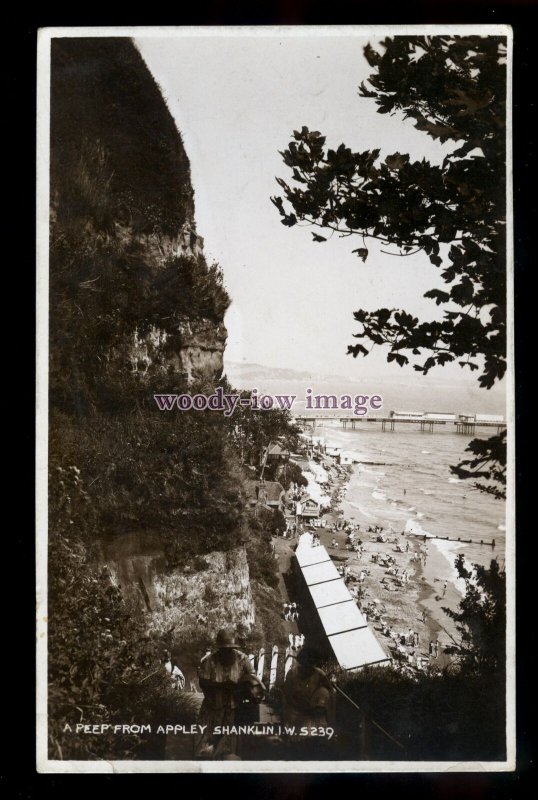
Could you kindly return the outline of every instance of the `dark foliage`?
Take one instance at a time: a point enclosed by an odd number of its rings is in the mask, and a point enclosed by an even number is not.
[[[301,486],[305,487],[309,484],[306,478],[305,478],[299,465],[291,461],[286,463],[278,469],[278,480],[286,490],[294,483],[301,487]]]
[[[457,611],[447,608],[443,609],[448,616],[455,621],[460,640],[444,650],[450,654],[455,655],[465,673],[475,672],[479,674],[494,673],[503,674],[506,656],[506,576],[496,560],[491,561],[489,569],[477,564],[470,568],[466,566],[464,557],[460,553],[455,563],[459,575],[465,582],[466,591]]]
[[[337,675],[339,685],[366,715],[367,719],[362,753],[360,731],[361,715],[342,695],[337,695],[338,750],[341,759],[403,760],[430,761],[469,760],[501,760],[506,757],[505,742],[505,701],[503,676],[495,672],[472,676],[461,673],[433,673],[413,678],[391,667],[378,668],[373,667],[362,670],[359,674]],[[375,725],[374,721],[403,746],[399,747]]]
[[[49,548],[49,625],[48,642],[49,664],[49,757],[55,759],[137,758],[140,752],[151,746],[152,737],[147,734],[124,735],[111,731],[96,735],[76,734],[76,724],[115,725],[157,721],[162,724],[194,721],[195,712],[189,697],[173,689],[163,664],[164,645],[158,638],[147,636],[143,619],[124,597],[106,569],[98,567],[92,552],[99,533],[97,510],[76,467],[56,468],[51,478]]]
[[[123,758],[162,757],[162,741],[145,736],[77,736],[64,730],[67,723],[191,722],[195,712],[187,696],[173,689],[162,663],[164,640],[148,635],[145,617],[101,567],[101,549],[129,533],[164,550],[168,569],[188,564],[201,570],[205,552],[235,548],[248,537],[250,518],[245,514],[241,468],[229,422],[219,413],[164,414],[156,407],[152,393],[163,391],[163,379],[171,391],[186,391],[185,379],[169,368],[182,342],[182,324],[202,320],[211,328],[221,324],[229,302],[218,266],[208,266],[202,255],[175,256],[174,238],[184,223],[191,225],[193,208],[188,161],[171,117],[154,82],[134,46],[127,39],[53,39],[51,102],[50,367],[49,466],[49,750],[51,758]],[[135,374],[127,358],[136,332],[142,335],[156,326],[167,335],[147,374]],[[254,533],[251,563],[262,588],[276,581],[267,531],[260,525]],[[215,380],[210,375],[192,390],[213,391]]]
[[[231,430],[232,438],[241,455],[242,463],[259,466],[264,450],[271,442],[278,441],[284,447],[291,451],[297,450],[298,436],[300,429],[293,423],[289,410],[274,409],[267,411],[254,410],[249,406],[243,407],[239,402],[234,413],[228,420]],[[243,398],[251,398],[251,392],[234,390],[225,376],[222,382],[225,391],[234,393]],[[269,465],[267,476],[274,475]]]
[[[51,169],[52,199],[55,206],[61,186],[62,201],[57,212],[63,222],[76,221],[85,218],[103,232],[111,232],[118,225],[124,225],[142,233],[160,232],[174,236],[186,220],[193,217],[193,200],[189,163],[178,132],[157,85],[132,42],[126,38],[67,38],[52,39],[51,50]],[[71,169],[78,164],[84,183],[80,192],[80,181],[70,182]],[[106,191],[102,192],[102,182],[94,184],[99,175],[106,180]]]
[[[401,36],[384,40],[381,54],[368,45],[364,54],[374,71],[359,93],[376,101],[379,113],[401,113],[405,119],[413,120],[416,128],[440,142],[454,142],[454,147],[439,166],[424,159],[413,162],[408,154],[395,153],[381,158],[380,149],[355,153],[343,144],[336,149],[325,148],[325,136],[302,126],[281,156],[292,172],[293,184],[277,178],[284,195],[271,198],[286,226],[310,225],[342,235],[358,235],[363,245],[353,251],[363,262],[368,258],[367,238],[379,240],[396,257],[424,251],[435,268],[439,269],[447,290],[435,287],[424,295],[446,308],[441,321],[422,321],[403,310],[384,308],[373,311],[361,309],[353,314],[361,327],[355,338],[388,348],[387,360],[405,367],[415,356],[414,369],[426,375],[432,367],[453,362],[477,372],[480,386],[489,388],[504,376],[506,368],[506,249],[505,154],[506,40],[499,37]],[[353,356],[369,354],[367,344],[357,343],[347,349]],[[503,480],[503,470],[492,470],[490,478]],[[314,242],[325,243],[328,237],[313,233]]]
[[[465,451],[472,453],[474,457],[463,461],[458,465],[451,467],[451,471],[461,479],[473,479],[477,488],[483,492],[491,494],[498,499],[504,499],[505,495],[506,475],[506,431],[503,432],[486,440],[480,439],[472,440]]]

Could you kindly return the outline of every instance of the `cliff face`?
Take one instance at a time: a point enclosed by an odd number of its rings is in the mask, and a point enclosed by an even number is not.
[[[221,377],[226,331],[222,319],[228,302],[218,274],[204,262],[203,240],[196,232],[189,162],[179,133],[157,86],[134,45],[127,39],[65,39],[52,40],[51,124],[51,250],[60,249],[67,230],[73,239],[71,249],[80,252],[75,267],[70,257],[67,277],[73,303],[82,306],[78,297],[94,292],[91,313],[95,316],[122,316],[124,329],[110,342],[101,337],[106,359],[112,368],[130,366],[131,371],[142,377],[153,371],[176,375],[190,385],[198,380],[213,381]],[[87,256],[89,245],[101,255],[97,263],[90,264]],[[94,349],[94,359],[104,357]]]
[[[248,635],[256,620],[246,553],[242,546],[223,552],[215,551],[193,561],[193,567],[165,571],[165,556],[157,537],[133,534],[120,537],[101,547],[99,562],[108,569],[114,582],[144,612],[149,612],[148,629],[159,633],[172,632],[176,642],[187,642],[194,637],[198,639],[202,630],[209,641],[208,633],[230,625]]]
[[[62,415],[57,424],[66,427],[68,414],[78,443],[71,451],[69,463],[80,463],[95,516],[98,562],[109,571],[112,579],[147,617],[148,629],[162,633],[173,629],[176,640],[200,636],[202,621],[206,645],[220,626],[228,624],[249,633],[255,616],[246,552],[241,544],[240,486],[234,477],[226,431],[216,418],[169,419],[153,407],[150,387],[164,383],[163,389],[213,385],[221,376],[227,334],[223,321],[228,302],[219,268],[204,261],[203,240],[196,231],[189,162],[179,133],[159,90],[136,48],[129,39],[65,39],[52,42],[51,128],[51,407]],[[181,550],[180,564],[168,557],[174,548]],[[61,462],[63,441],[51,455]]]
[[[163,372],[170,370],[189,386],[208,380],[215,381],[223,374],[223,357],[227,336],[226,327],[221,323],[216,323],[207,319],[199,319],[179,321],[175,332],[178,345],[163,355],[163,351],[170,336],[166,330],[153,326],[147,333],[141,334],[135,329],[131,343],[127,349],[126,356],[130,363],[132,372],[142,376],[148,374],[154,367],[159,365]]]

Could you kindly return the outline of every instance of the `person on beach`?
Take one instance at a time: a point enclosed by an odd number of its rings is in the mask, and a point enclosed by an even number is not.
[[[427,610],[423,609],[421,615],[423,625],[424,624],[426,623],[427,615],[426,611]]]
[[[429,653],[430,657],[433,656],[434,656],[434,645],[433,641],[430,640],[429,645]]]
[[[438,658],[439,654],[439,643],[438,639],[437,639],[434,644],[434,657],[437,658]]]
[[[444,598],[446,594],[447,586],[447,580],[445,580],[443,584],[443,590],[442,597]]]

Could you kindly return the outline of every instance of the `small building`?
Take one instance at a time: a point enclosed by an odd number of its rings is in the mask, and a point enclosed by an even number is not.
[[[483,422],[492,423],[504,423],[504,416],[496,414],[476,414],[476,422],[479,423]]]
[[[290,451],[285,447],[278,443],[270,442],[261,457],[261,464],[267,463],[268,464],[278,464],[287,462],[290,458]]]
[[[261,480],[246,480],[247,506],[251,509],[261,506],[266,508],[284,510],[285,506],[286,493],[283,487],[279,482]]]
[[[458,414],[458,421],[461,422],[467,423],[471,423],[475,422],[475,414]]]
[[[285,506],[285,491],[282,485],[276,481],[262,481],[259,482],[258,491],[258,502],[259,504],[271,509],[277,509],[283,511]]]
[[[424,415],[422,411],[413,411],[391,410],[389,416],[390,418],[397,419],[421,419]]]
[[[297,502],[296,507],[296,514],[304,519],[317,519],[320,515],[320,504],[306,494],[302,494]]]
[[[446,412],[426,411],[424,414],[424,418],[430,420],[436,420],[449,422],[452,421],[456,421],[456,414],[451,412]]]

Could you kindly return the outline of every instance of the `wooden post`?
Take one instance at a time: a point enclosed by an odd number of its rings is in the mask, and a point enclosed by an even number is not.
[[[258,680],[263,681],[264,668],[265,662],[265,649],[266,648],[262,647],[259,652],[257,675]]]
[[[278,646],[274,645],[272,649],[272,653],[270,669],[269,682],[269,690],[273,687],[276,681],[277,674],[278,658]]]

